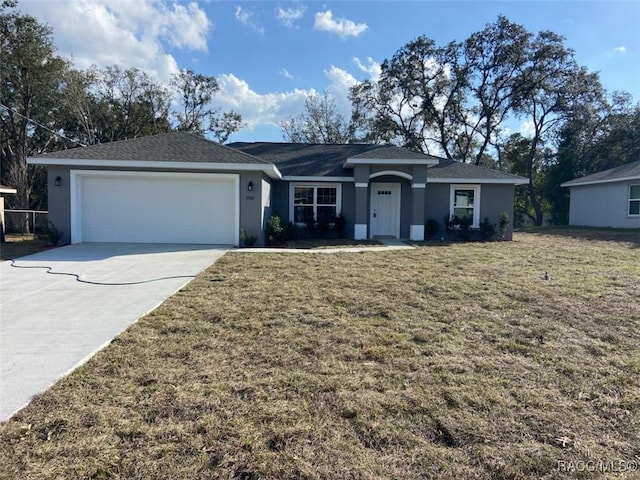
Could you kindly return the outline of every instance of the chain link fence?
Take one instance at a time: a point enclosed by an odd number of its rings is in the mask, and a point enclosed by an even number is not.
[[[4,210],[4,226],[6,235],[33,235],[35,237],[46,234],[48,227],[48,211],[24,210]]]

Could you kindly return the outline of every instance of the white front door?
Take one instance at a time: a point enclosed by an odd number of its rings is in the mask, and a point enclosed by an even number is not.
[[[397,238],[400,236],[400,205],[401,185],[398,183],[370,183],[370,234],[371,238],[378,236],[391,236]]]

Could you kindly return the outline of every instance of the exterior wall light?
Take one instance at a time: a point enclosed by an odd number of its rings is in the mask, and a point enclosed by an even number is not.
[[[55,179],[54,183],[56,187],[57,187],[61,186],[62,180],[63,179],[59,176],[58,175]]]
[[[247,189],[248,187],[248,191],[253,191],[253,183],[254,182],[250,181],[248,183]]]

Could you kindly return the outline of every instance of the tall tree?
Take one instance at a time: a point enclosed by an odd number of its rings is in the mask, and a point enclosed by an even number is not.
[[[230,135],[242,127],[242,120],[239,113],[232,111],[220,113],[219,109],[212,107],[213,96],[220,90],[217,81],[214,77],[196,73],[187,68],[172,76],[171,85],[180,106],[173,113],[177,124],[176,129],[180,131],[188,131],[203,135],[210,132],[220,143],[226,142]]]
[[[171,98],[167,89],[154,80],[146,73],[134,67],[123,71],[115,65],[98,72],[96,89],[97,93],[97,112],[100,117],[100,127],[98,141],[107,142],[145,136],[170,131],[170,126],[168,117]]]
[[[10,207],[25,209],[42,207],[46,200],[44,195],[32,196],[37,184],[36,180],[42,178],[35,167],[27,165],[26,158],[30,153],[47,149],[41,142],[47,142],[56,135],[47,130],[55,126],[55,107],[59,104],[58,89],[59,81],[68,67],[67,63],[57,55],[53,46],[51,29],[39,23],[34,17],[19,13],[15,10],[16,2],[3,0],[0,6],[0,57],[0,135],[2,162],[2,181],[17,188],[17,195],[7,198]],[[40,179],[40,189],[44,187]]]
[[[562,127],[575,111],[601,101],[603,93],[597,74],[588,73],[585,68],[579,66],[575,60],[573,51],[564,46],[564,39],[552,32],[544,31],[539,33],[531,45],[530,59],[523,71],[523,90],[516,110],[532,127],[530,147],[525,159],[526,167],[526,176],[530,179],[527,187],[530,203],[533,209],[535,224],[542,225],[544,210],[540,199],[541,194],[536,177],[537,172],[535,159],[540,150],[551,147]]]
[[[544,194],[551,204],[552,222],[557,223],[567,223],[569,218],[569,194],[568,189],[560,187],[561,183],[586,175],[618,166],[640,158],[640,103],[634,104],[631,95],[625,92],[614,92],[605,105],[598,104],[586,105],[582,108],[575,110],[563,125],[558,135],[558,146],[557,153],[548,169],[544,190]]]
[[[303,112],[297,116],[288,118],[280,123],[283,130],[283,136],[286,141],[297,143],[326,143],[330,144],[349,143],[352,139],[352,132],[350,126],[343,116],[338,111],[334,99],[327,91],[321,95],[313,94],[307,95]]]
[[[459,115],[464,101],[464,91],[463,86],[466,81],[466,70],[458,64],[460,44],[452,43],[445,47],[437,47],[432,39],[421,36],[399,49],[390,60],[385,60],[381,66],[381,75],[378,81],[368,80],[356,85],[351,89],[350,96],[353,106],[353,119],[367,124],[371,131],[368,138],[396,144],[425,153],[437,153],[433,150],[441,150],[448,158],[452,158],[453,145],[460,119]]]
[[[481,164],[490,147],[494,144],[504,121],[513,110],[523,85],[521,77],[526,63],[531,34],[522,27],[501,16],[496,21],[462,42],[452,42],[444,46],[437,46],[434,41],[424,36],[419,37],[398,50],[391,59],[383,62],[379,82],[366,81],[355,86],[351,92],[354,116],[367,118],[373,132],[386,130],[386,135],[379,133],[379,137],[425,153],[439,153],[451,159]]]

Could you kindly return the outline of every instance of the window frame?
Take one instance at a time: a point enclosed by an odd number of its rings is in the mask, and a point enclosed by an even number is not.
[[[640,217],[640,197],[639,195],[636,199],[631,197],[631,192],[633,187],[638,187],[636,188],[640,189],[640,184],[630,184],[628,185],[627,204],[627,216],[630,217]],[[639,213],[631,213],[631,207],[632,203],[638,203],[639,205]]]
[[[479,228],[480,220],[480,206],[481,184],[450,184],[450,205],[449,212],[450,218],[454,218],[455,204],[455,194],[456,190],[474,190],[474,195],[473,216],[471,228]]]
[[[300,228],[307,225],[303,222],[295,222],[295,188],[313,188],[313,212],[315,221],[317,222],[318,216],[317,214],[318,206],[331,206],[328,204],[318,204],[318,188],[336,188],[336,216],[341,214],[342,192],[342,183],[308,182],[290,182],[289,197],[289,221]]]

